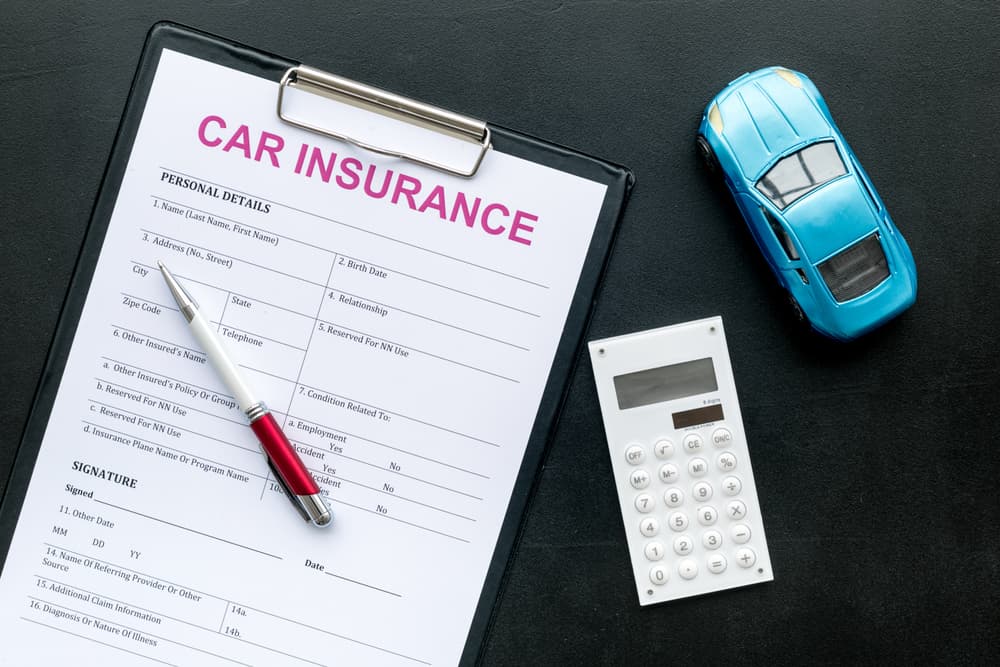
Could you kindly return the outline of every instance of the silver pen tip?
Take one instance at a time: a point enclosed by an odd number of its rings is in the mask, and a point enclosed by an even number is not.
[[[199,306],[192,296],[180,285],[162,261],[157,260],[157,264],[170,291],[181,312],[189,323],[192,321]]]

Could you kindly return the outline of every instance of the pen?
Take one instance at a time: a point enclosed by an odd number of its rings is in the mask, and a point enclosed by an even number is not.
[[[220,338],[200,311],[198,304],[177,281],[161,260],[158,266],[181,312],[187,321],[195,337],[205,351],[208,359],[249,419],[251,428],[257,437],[271,469],[285,493],[304,519],[320,527],[329,525],[332,521],[332,514],[323,499],[318,486],[292,446],[264,402],[257,399],[226,351]]]

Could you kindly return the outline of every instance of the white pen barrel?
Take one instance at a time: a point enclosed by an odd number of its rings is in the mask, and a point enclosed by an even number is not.
[[[251,406],[258,402],[225,348],[221,339],[213,329],[211,324],[199,311],[195,311],[194,316],[189,325],[196,338],[205,352],[209,361],[219,374],[225,384],[234,395],[241,408],[244,412]]]

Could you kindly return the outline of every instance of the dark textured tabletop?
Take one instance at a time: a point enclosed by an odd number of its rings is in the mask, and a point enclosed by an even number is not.
[[[57,3],[5,0],[0,23],[0,201],[3,256],[0,307],[3,317],[0,490],[10,470],[147,30],[158,19],[174,20],[630,166],[637,179],[598,298],[587,338],[599,338],[715,315],[723,315],[776,578],[771,583],[645,608],[637,604],[590,365],[582,349],[560,422],[540,473],[482,658],[489,665],[560,664],[920,663],[995,664],[1000,656],[1000,465],[1000,362],[998,358],[1000,255],[1000,94],[1000,4],[986,0],[794,2],[783,1],[511,2],[85,2]],[[698,162],[693,140],[705,102],[738,74],[776,63],[810,75],[914,252],[920,280],[916,305],[886,327],[851,345],[833,344],[798,330],[734,205],[718,194]]]

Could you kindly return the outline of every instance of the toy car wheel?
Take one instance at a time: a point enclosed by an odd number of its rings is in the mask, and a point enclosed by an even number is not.
[[[699,134],[696,139],[697,148],[700,156],[710,174],[717,177],[721,171],[718,160],[713,150],[705,137]]]
[[[795,297],[790,294],[787,294],[787,299],[791,308],[792,313],[797,322],[802,323],[806,323],[806,317],[801,307]]]

